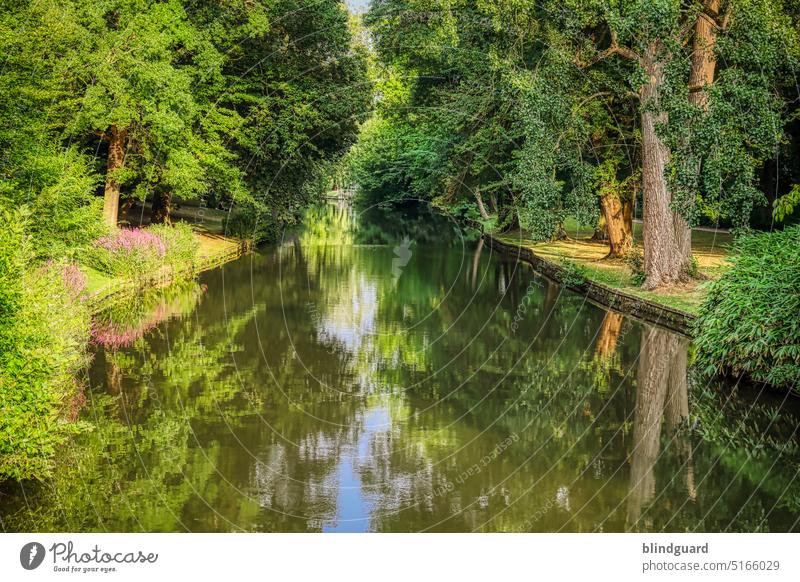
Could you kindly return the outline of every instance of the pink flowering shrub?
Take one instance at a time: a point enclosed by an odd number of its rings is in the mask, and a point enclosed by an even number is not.
[[[163,265],[168,249],[167,245],[161,236],[146,229],[136,228],[122,228],[114,233],[100,238],[96,240],[94,246],[87,254],[86,261],[89,265],[102,272],[112,275],[139,276],[152,273]]]
[[[45,263],[44,269],[49,270],[56,270],[59,274],[64,287],[69,296],[72,300],[85,299],[81,295],[87,284],[87,277],[80,269],[77,264],[70,262],[62,264],[58,264],[52,258]]]
[[[68,263],[61,268],[61,277],[68,292],[73,299],[79,298],[86,287],[87,283],[87,277],[79,268],[75,263]]]

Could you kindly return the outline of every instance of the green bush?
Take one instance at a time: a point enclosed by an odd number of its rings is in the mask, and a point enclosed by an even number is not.
[[[79,429],[81,425],[70,422],[81,388],[75,378],[87,361],[86,349],[90,332],[90,315],[85,305],[65,283],[61,265],[34,264],[32,246],[24,227],[24,218],[18,213],[3,212],[4,229],[0,229],[0,350],[0,478],[42,478],[47,476],[58,447],[68,435]]]
[[[755,381],[763,381],[778,387],[800,389],[800,225],[786,230],[744,237],[735,243],[730,267],[720,279],[709,284],[709,292],[702,306],[695,326],[699,368],[707,375],[745,375]]]
[[[98,239],[92,247],[83,253],[83,263],[107,275],[134,278],[152,274],[169,265],[174,268],[192,265],[198,246],[198,242],[191,228],[185,224],[179,223],[174,225],[159,225],[146,228],[121,228],[112,234]]]
[[[244,203],[238,206],[235,212],[231,214],[224,224],[225,235],[252,241],[254,243],[271,242],[279,239],[282,231],[281,224],[271,214],[267,209],[256,204]]]
[[[631,281],[636,286],[641,286],[644,282],[646,276],[644,268],[644,255],[641,246],[634,244],[626,253],[623,259],[631,271],[632,277]]]
[[[166,245],[165,263],[175,268],[184,267],[193,263],[199,246],[199,242],[192,229],[188,224],[182,223],[176,223],[172,225],[157,225],[149,227],[147,230],[153,233],[161,239]]]

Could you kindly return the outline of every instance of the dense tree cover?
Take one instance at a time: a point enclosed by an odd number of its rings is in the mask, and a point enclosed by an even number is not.
[[[0,135],[7,152],[2,161],[3,199],[8,204],[29,204],[53,218],[68,225],[81,220],[97,234],[95,193],[103,184],[106,224],[115,226],[121,197],[124,209],[134,200],[153,201],[153,222],[168,221],[172,198],[235,202],[266,213],[273,220],[286,222],[294,218],[314,194],[320,192],[331,163],[341,156],[356,136],[358,117],[368,105],[370,90],[365,74],[365,50],[354,45],[346,11],[338,2],[230,2],[122,0],[71,2],[9,2],[0,15],[3,68],[0,92],[4,104]],[[72,219],[63,213],[68,209],[76,211]]]
[[[563,220],[570,215],[592,224],[601,212],[609,233],[611,256],[625,255],[630,245],[632,208],[637,192],[643,200],[645,287],[653,288],[686,280],[691,271],[690,226],[705,217],[747,227],[753,208],[765,205],[765,176],[792,175],[785,170],[763,171],[776,162],[793,130],[794,77],[800,53],[796,25],[797,5],[790,0],[639,0],[634,2],[563,0],[529,2],[456,0],[374,0],[365,20],[374,38],[384,99],[352,158],[354,174],[369,194],[380,197],[423,196],[454,204],[469,202],[484,219],[494,212],[501,227],[520,225],[542,240],[560,235]],[[792,201],[783,197],[783,209]]]
[[[89,340],[88,309],[69,286],[86,283],[80,270],[90,266],[105,274],[135,276],[171,266],[185,267],[193,261],[197,243],[190,232],[165,225],[148,230],[116,229],[134,202],[148,206],[152,223],[169,223],[174,201],[195,199],[202,205],[232,208],[226,227],[242,235],[259,239],[275,234],[277,227],[291,222],[326,189],[333,166],[356,138],[359,118],[370,104],[371,88],[366,73],[366,49],[356,42],[346,9],[338,0],[304,2],[296,0],[211,2],[203,0],[9,0],[0,5],[0,210],[6,228],[0,251],[0,344],[0,412],[3,419],[0,476],[41,477],[47,474],[76,385],[72,379]]]

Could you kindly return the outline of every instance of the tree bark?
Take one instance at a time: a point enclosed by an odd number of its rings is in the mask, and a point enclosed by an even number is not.
[[[699,108],[705,113],[708,109],[709,96],[706,88],[714,82],[716,66],[716,58],[714,52],[717,41],[717,25],[710,14],[717,15],[720,9],[721,0],[706,0],[704,10],[698,14],[693,33],[693,40],[689,81],[689,100],[691,104]],[[691,267],[691,228],[684,220],[675,220],[677,253],[681,261],[681,269],[688,273]],[[694,172],[698,177],[700,173],[699,162]],[[694,199],[687,202],[693,207]]]
[[[661,92],[663,87],[665,62],[660,57],[663,48],[658,41],[648,46],[642,60],[648,80],[641,89],[642,111],[641,117],[642,133],[642,163],[644,254],[644,266],[646,278],[643,287],[650,290],[681,281],[684,277],[683,260],[679,253],[676,237],[676,226],[685,220],[670,209],[671,197],[664,172],[670,160],[670,151],[658,134],[657,127],[668,122],[668,115],[661,107]]]
[[[126,144],[127,130],[116,125],[111,127],[110,131],[109,148],[107,159],[107,170],[105,182],[103,214],[104,220],[109,227],[115,227],[118,219],[120,191],[120,185],[114,174],[118,170],[122,167],[124,163]]]
[[[694,29],[692,55],[689,82],[689,98],[690,102],[705,111],[708,109],[708,94],[706,90],[714,81],[716,66],[716,59],[714,52],[717,41],[717,24],[709,14],[719,14],[721,0],[706,0],[705,5],[705,10],[698,15]]]
[[[633,240],[632,225],[633,209],[631,200],[621,200],[617,194],[608,194],[600,198],[600,202],[609,245],[609,252],[606,258],[623,258],[631,249]]]
[[[172,202],[172,196],[171,192],[157,191],[154,195],[151,216],[151,224],[171,224],[171,217],[170,217]]]
[[[481,194],[479,189],[475,188],[475,196],[480,214],[484,220],[488,220],[490,217],[484,205]]]
[[[594,233],[591,240],[598,242],[608,242],[608,234],[606,220],[604,215],[602,211],[602,206],[601,207],[601,213],[596,224],[594,229]],[[602,199],[600,204],[602,205]]]

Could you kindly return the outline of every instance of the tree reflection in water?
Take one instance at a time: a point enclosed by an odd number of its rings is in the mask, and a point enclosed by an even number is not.
[[[6,530],[125,531],[585,531],[790,530],[800,514],[796,477],[798,411],[788,401],[747,397],[747,390],[692,383],[688,342],[679,336],[600,308],[493,251],[447,219],[420,209],[372,209],[362,212],[342,205],[311,210],[305,230],[286,236],[282,242],[202,276],[199,284],[161,293],[152,305],[119,309],[98,322],[102,337],[119,339],[100,344],[89,377],[92,388],[82,419],[94,429],[78,437],[61,457],[54,481],[44,484],[7,484],[0,502],[2,525]],[[405,240],[412,242],[400,268],[394,249]]]

